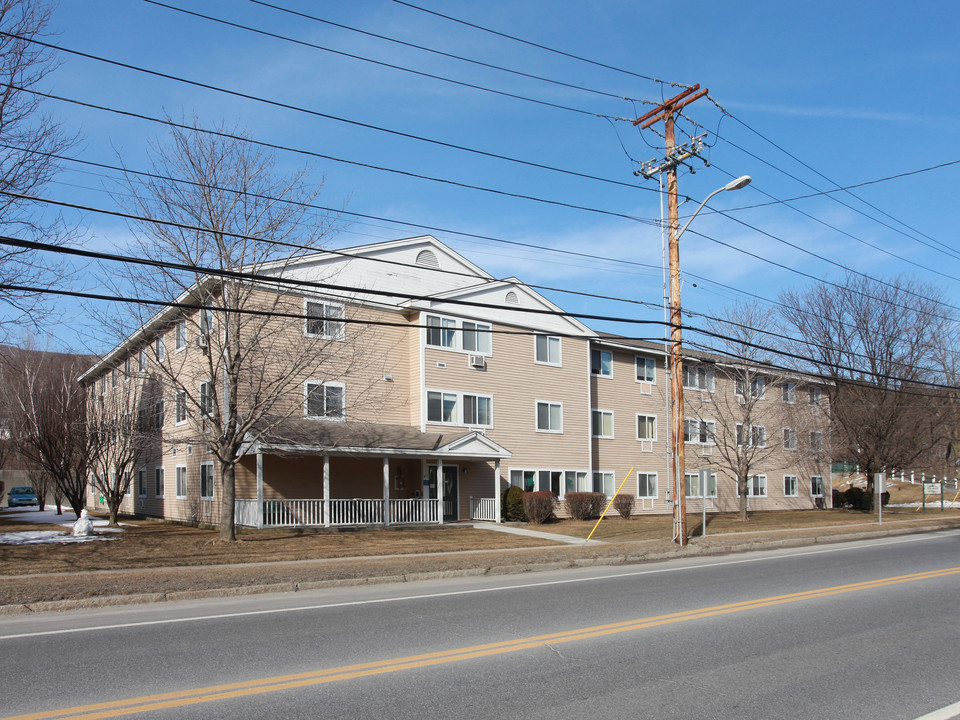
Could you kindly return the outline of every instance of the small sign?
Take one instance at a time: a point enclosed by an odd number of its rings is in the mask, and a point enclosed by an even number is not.
[[[936,482],[924,482],[923,485],[923,493],[926,495],[938,495],[942,494],[942,488],[940,483]]]

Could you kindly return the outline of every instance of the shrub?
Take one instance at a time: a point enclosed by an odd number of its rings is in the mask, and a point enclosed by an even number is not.
[[[871,501],[871,495],[863,489],[858,487],[851,487],[841,495],[845,505],[850,505],[852,509],[864,511],[869,510]]]
[[[592,516],[592,493],[582,492],[570,492],[565,495],[565,501],[567,510],[572,519],[577,520],[585,520]]]
[[[615,509],[623,519],[630,519],[634,505],[634,499],[632,496],[624,494],[617,494],[613,500],[613,505]]]
[[[510,486],[505,492],[502,497],[502,505],[501,514],[504,521],[511,522],[526,522],[527,518],[524,508],[523,497],[524,493],[522,489],[515,486]]]
[[[591,507],[591,517],[600,517],[604,510],[605,510],[608,503],[607,496],[601,492],[590,492],[592,502]]]
[[[541,524],[553,517],[555,498],[552,492],[546,491],[535,491],[523,493],[523,508],[529,521],[536,524]]]

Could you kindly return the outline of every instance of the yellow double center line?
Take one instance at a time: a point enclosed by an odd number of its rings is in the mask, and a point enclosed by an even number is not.
[[[960,574],[960,566],[770,597],[639,619],[450,650],[249,681],[226,684],[8,717],[0,720],[93,720],[237,698],[406,670],[417,669],[550,645],[570,642],[665,625],[823,597]]]

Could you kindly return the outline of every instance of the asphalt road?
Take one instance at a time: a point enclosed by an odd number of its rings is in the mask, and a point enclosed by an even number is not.
[[[853,543],[643,565],[364,587],[0,618],[0,716],[59,718],[417,718],[806,718],[948,718],[960,713],[960,708],[937,712],[960,701],[960,621],[955,607],[960,594],[960,530]]]

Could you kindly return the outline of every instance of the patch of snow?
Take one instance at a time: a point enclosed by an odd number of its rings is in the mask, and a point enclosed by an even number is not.
[[[13,545],[42,544],[49,544],[54,543],[59,544],[84,542],[115,539],[112,537],[99,535],[77,536],[58,531],[25,531],[21,532],[0,533],[0,544]]]
[[[0,533],[0,544],[15,545],[53,543],[61,544],[115,539],[102,533],[115,533],[123,531],[123,527],[108,527],[109,523],[107,519],[95,518],[91,521],[96,534],[75,537],[68,532],[52,530]],[[57,515],[55,506],[47,505],[42,512],[33,507],[19,508],[3,508],[0,517],[17,522],[56,525],[72,531],[77,519],[69,508],[64,508],[63,515]]]
[[[890,504],[884,507],[913,508],[923,507],[923,503],[919,501],[914,502],[897,504]],[[945,500],[943,503],[943,508],[960,508],[960,501]],[[925,505],[929,508],[940,508],[940,500],[928,500]]]

